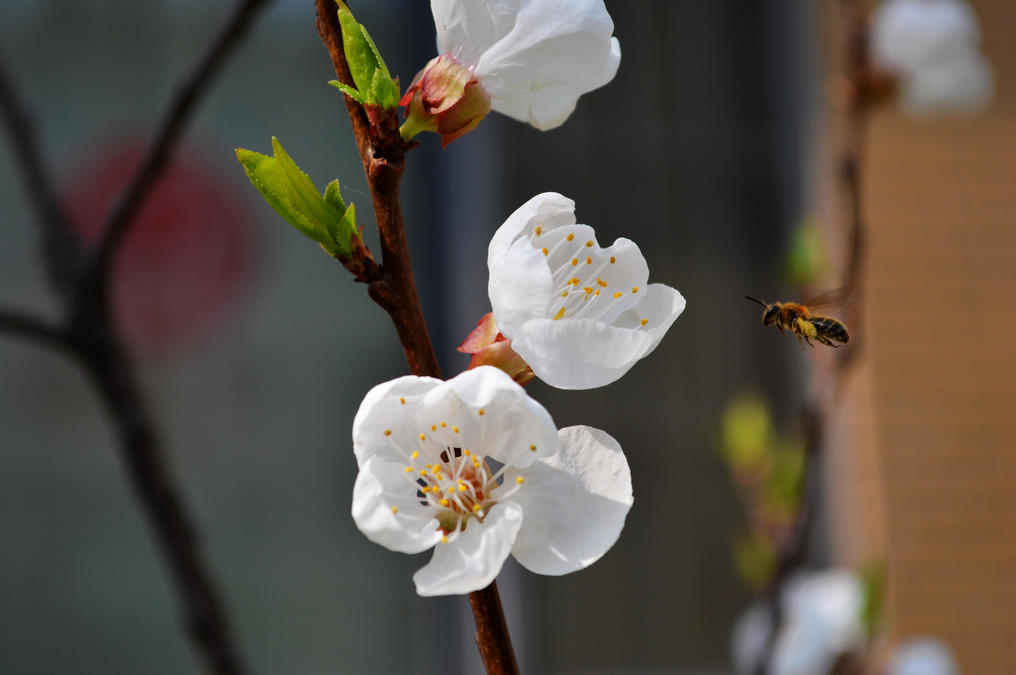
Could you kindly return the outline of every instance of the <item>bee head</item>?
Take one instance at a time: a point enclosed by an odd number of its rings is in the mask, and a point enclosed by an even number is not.
[[[778,309],[775,303],[767,306],[764,311],[762,319],[763,325],[767,327],[773,325],[776,321],[778,313]]]

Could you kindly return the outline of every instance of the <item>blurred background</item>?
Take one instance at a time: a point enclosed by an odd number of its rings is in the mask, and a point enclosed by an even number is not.
[[[839,256],[833,162],[839,122],[830,101],[838,41],[835,2],[606,0],[624,56],[615,81],[583,97],[568,124],[546,134],[494,114],[442,153],[435,135],[409,154],[403,206],[424,308],[447,375],[469,364],[454,348],[487,310],[485,251],[491,234],[514,209],[538,192],[554,190],[576,200],[578,221],[595,226],[601,244],[626,235],[641,245],[654,280],[679,288],[690,304],[656,352],[610,387],[576,393],[529,385],[560,426],[593,423],[618,438],[631,463],[636,500],[619,543],[593,568],[561,578],[538,577],[509,562],[499,581],[522,670],[534,673],[731,673],[730,628],[751,599],[730,551],[746,515],[719,448],[726,406],[746,391],[768,400],[774,427],[795,433],[812,353],[763,326],[745,295],[788,300],[787,253],[802,221],[818,223],[835,281]],[[410,575],[428,559],[394,554],[365,540],[348,516],[356,467],[349,438],[353,414],[369,387],[407,371],[389,320],[342,268],[279,219],[249,184],[232,153],[237,146],[267,153],[274,134],[320,187],[337,176],[365,227],[367,245],[378,250],[366,186],[328,57],[317,36],[310,0],[275,0],[201,103],[178,156],[117,260],[115,302],[183,495],[192,513],[247,663],[259,673],[479,673],[466,599],[416,597]],[[1016,667],[1016,420],[1016,360],[1008,342],[1016,319],[1016,93],[1015,5],[1005,0],[973,0],[999,88],[990,109],[977,117],[913,119],[890,104],[874,113],[864,147],[864,195],[869,234],[862,361],[851,371],[823,467],[825,491],[810,555],[819,566],[887,565],[889,583],[881,643],[927,633],[950,645],[964,673],[1000,673]],[[197,673],[159,557],[114,453],[110,426],[80,370],[56,353],[0,335],[0,673]],[[221,25],[233,3],[219,0],[0,1],[0,57],[34,113],[42,146],[83,236],[88,238],[135,165],[174,88]],[[0,153],[0,305],[56,310],[40,267],[38,230],[9,151]],[[435,53],[428,3],[409,0],[350,3],[404,85]]]

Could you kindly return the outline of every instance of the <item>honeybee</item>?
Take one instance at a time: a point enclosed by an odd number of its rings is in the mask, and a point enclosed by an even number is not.
[[[775,325],[780,331],[789,330],[796,336],[803,349],[805,343],[813,347],[810,339],[814,339],[825,345],[837,348],[849,342],[850,336],[844,323],[835,318],[811,313],[816,307],[834,303],[843,296],[839,291],[832,291],[802,303],[787,302],[781,303],[769,303],[750,296],[745,297],[763,306],[764,310],[762,320],[764,326]]]

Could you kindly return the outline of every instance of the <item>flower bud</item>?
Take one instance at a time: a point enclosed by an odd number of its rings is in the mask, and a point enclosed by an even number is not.
[[[408,140],[424,130],[441,134],[443,147],[474,128],[491,109],[491,98],[479,83],[472,70],[448,55],[442,55],[430,61],[416,77],[398,104],[407,107],[407,118],[401,129],[402,137]]]
[[[511,342],[500,333],[492,313],[488,313],[479,321],[477,326],[456,350],[473,355],[468,369],[472,369],[485,365],[493,366],[507,373],[518,384],[525,385],[536,376],[525,360],[512,349]]]

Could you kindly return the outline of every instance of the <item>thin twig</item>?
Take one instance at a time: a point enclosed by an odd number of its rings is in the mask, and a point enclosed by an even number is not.
[[[417,375],[440,377],[441,372],[427,329],[417,293],[406,240],[399,196],[399,186],[404,167],[406,145],[399,134],[395,110],[372,126],[361,106],[346,96],[347,109],[371,194],[381,241],[383,279],[369,283],[369,296],[388,312],[396,328],[411,372]],[[492,583],[487,587],[469,594],[477,631],[474,637],[488,675],[517,675],[518,670],[496,584]],[[315,0],[317,9],[317,27],[323,43],[328,50],[339,82],[353,85],[343,47],[335,0]]]
[[[81,290],[84,295],[100,292],[107,279],[111,259],[133,223],[136,215],[172,158],[179,139],[193,115],[196,105],[228,57],[244,36],[259,11],[268,0],[240,0],[230,18],[215,38],[209,49],[177,91],[162,120],[143,162],[109,213],[98,245],[86,267]]]
[[[13,82],[0,60],[0,113],[13,149],[13,155],[30,201],[42,227],[42,258],[48,281],[62,297],[68,298],[73,285],[80,247],[54,186],[38,145],[32,117],[19,95]]]
[[[68,343],[65,332],[58,326],[30,313],[7,309],[0,309],[0,331],[18,337],[47,346],[64,349],[68,347]]]

